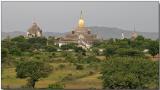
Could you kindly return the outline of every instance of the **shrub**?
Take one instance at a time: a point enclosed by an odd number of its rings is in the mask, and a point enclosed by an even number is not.
[[[149,44],[147,47],[149,49],[149,53],[153,56],[154,56],[159,53],[159,42],[157,41],[153,41],[150,43]]]
[[[92,75],[96,73],[93,71],[89,71],[89,75]]]
[[[144,56],[143,52],[136,49],[129,48],[129,49],[124,48],[120,48],[116,50],[116,53],[120,56]]]
[[[65,64],[60,64],[58,67],[61,69],[65,68]]]
[[[117,53],[116,52],[117,47],[115,46],[108,46],[104,51],[104,55],[107,56],[111,56]]]
[[[64,89],[65,85],[66,84],[62,83],[58,82],[60,83],[49,84],[48,87],[50,89]]]
[[[83,70],[84,69],[83,65],[77,64],[76,66],[76,70]]]
[[[46,46],[45,50],[46,48],[46,51],[50,52],[54,52],[57,51],[57,48],[53,46]]]

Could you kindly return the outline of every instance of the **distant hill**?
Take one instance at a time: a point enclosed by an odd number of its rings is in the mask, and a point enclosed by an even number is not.
[[[121,38],[122,36],[121,35],[123,31],[125,38],[130,38],[131,36],[131,34],[133,31],[124,30],[119,28],[115,28],[105,27],[89,27],[93,32],[93,33],[97,34],[99,38],[107,39],[110,38]],[[145,38],[149,38],[154,40],[158,39],[158,31],[157,33],[155,32],[140,32],[136,31],[138,35],[141,35],[145,37]]]
[[[118,28],[102,27],[88,27],[93,31],[91,32],[98,35],[98,38],[108,39],[111,38],[121,38],[121,33],[123,32],[125,37],[128,38],[132,37],[131,36],[132,31],[129,31]],[[21,35],[26,35],[26,32],[15,31],[13,32],[2,32],[1,34],[1,38],[3,39],[7,37],[8,36],[13,37]],[[152,40],[158,39],[158,31],[157,33],[155,32],[137,32],[139,36],[140,35],[141,35],[147,38],[154,39]],[[50,36],[62,36],[66,33],[51,32],[44,32],[43,35],[47,37]]]

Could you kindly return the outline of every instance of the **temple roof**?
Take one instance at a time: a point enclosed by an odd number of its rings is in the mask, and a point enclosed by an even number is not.
[[[30,28],[28,30],[29,34],[30,33],[42,32],[42,31],[38,25],[36,25],[38,24],[34,22]]]

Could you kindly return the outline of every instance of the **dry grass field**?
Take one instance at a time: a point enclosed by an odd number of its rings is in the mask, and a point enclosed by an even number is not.
[[[87,88],[99,88],[97,89],[101,88],[102,84],[102,82],[99,78],[101,75],[97,72],[91,75],[87,74],[89,73],[89,69],[87,68],[83,70],[76,70],[74,66],[69,63],[61,63],[55,64],[57,63],[52,63],[50,64],[54,66],[54,70],[53,71],[47,78],[43,78],[38,81],[35,86],[35,88],[48,88],[49,83],[50,84],[53,84],[57,82],[64,82],[61,80],[69,75],[73,75],[71,76],[75,79],[71,80],[68,80],[64,81],[65,85],[66,90],[67,89],[71,89],[82,88],[82,89]],[[26,79],[22,79],[16,78],[16,75],[15,68],[4,68],[2,72],[2,87],[5,88],[20,88],[24,86],[25,84],[26,86],[27,81]],[[66,66],[63,68],[59,68],[60,64],[61,66],[62,64]]]

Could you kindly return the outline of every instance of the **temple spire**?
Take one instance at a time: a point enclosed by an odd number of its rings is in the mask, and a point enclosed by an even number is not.
[[[79,27],[84,27],[85,25],[85,23],[83,17],[83,13],[81,9],[80,18],[78,24]]]
[[[83,13],[81,9],[80,18],[81,19],[83,19]]]

